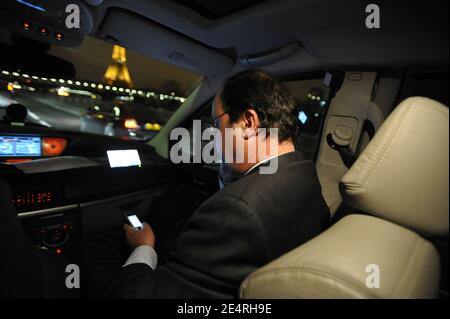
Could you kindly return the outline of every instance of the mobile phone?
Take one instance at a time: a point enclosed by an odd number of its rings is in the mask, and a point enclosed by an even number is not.
[[[143,227],[143,225],[139,219],[138,216],[133,213],[126,213],[124,216],[126,220],[127,223],[131,226],[137,229],[142,229]]]

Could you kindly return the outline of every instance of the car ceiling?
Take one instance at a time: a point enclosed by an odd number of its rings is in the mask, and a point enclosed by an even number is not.
[[[228,1],[224,2],[200,0],[187,1],[183,0],[61,0],[67,2],[90,3],[87,7],[92,16],[92,29],[88,32],[93,36],[114,42],[151,57],[212,77],[221,77],[229,73],[242,57],[273,51],[290,43],[300,43],[303,47],[290,57],[265,67],[275,72],[293,72],[317,69],[404,66],[448,66],[449,45],[448,6],[448,0],[413,1],[409,0],[379,0],[381,29],[368,29],[365,25],[367,1],[357,0],[245,0],[238,2]]]
[[[329,1],[321,0],[284,0],[264,1],[218,19],[209,19],[183,5],[176,3],[181,1],[140,0],[130,1],[108,0],[101,3],[97,22],[101,20],[108,8],[119,7],[135,12],[210,47],[220,49],[232,49],[236,56],[256,53],[276,48],[290,42],[301,42],[304,49],[291,59],[296,68],[308,68],[350,66],[372,66],[442,64],[448,64],[448,0],[425,1],[377,1],[381,12],[381,29],[366,29],[365,24],[365,10],[366,2],[358,0]],[[136,33],[140,30],[129,30]]]
[[[199,0],[168,0],[188,8],[193,11],[207,18],[211,19],[215,19],[223,17],[239,11],[258,3],[265,1],[263,0],[252,0],[228,1],[221,1]]]

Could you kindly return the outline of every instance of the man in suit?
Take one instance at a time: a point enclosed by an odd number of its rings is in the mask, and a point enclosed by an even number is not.
[[[232,143],[230,161],[225,172],[233,172],[221,178],[222,182],[227,185],[199,207],[186,224],[178,240],[176,248],[164,264],[157,266],[157,253],[154,249],[155,237],[151,227],[147,223],[141,231],[127,225],[123,226],[129,243],[135,249],[119,273],[110,284],[104,296],[115,298],[203,298],[213,297],[224,298],[237,297],[240,284],[250,273],[316,236],[327,227],[330,215],[322,194],[314,164],[310,161],[303,160],[301,154],[294,149],[294,143],[297,133],[297,109],[289,92],[279,81],[262,71],[248,70],[230,77],[215,98],[213,105],[213,123],[220,131],[222,136],[226,136],[226,129],[232,129],[235,133]],[[259,128],[276,128],[279,134],[261,133]],[[262,167],[277,167],[271,174],[262,174]],[[225,149],[225,139],[222,139],[221,150]],[[243,159],[240,163],[237,158]]]

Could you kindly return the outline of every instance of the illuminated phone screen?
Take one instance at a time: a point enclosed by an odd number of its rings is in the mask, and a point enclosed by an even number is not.
[[[128,215],[128,219],[131,224],[134,228],[142,228],[143,225],[142,224],[139,219],[136,215]]]

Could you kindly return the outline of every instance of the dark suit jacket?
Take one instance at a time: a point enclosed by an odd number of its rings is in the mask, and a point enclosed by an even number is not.
[[[275,174],[267,175],[260,174],[258,168],[215,194],[199,207],[186,224],[179,238],[176,250],[164,265],[159,265],[154,271],[146,264],[134,264],[124,267],[107,291],[105,296],[109,298],[206,298],[211,297],[228,298],[237,296],[241,282],[252,272],[317,235],[326,228],[330,216],[328,208],[321,194],[321,189],[313,162],[303,160],[299,152],[294,152],[281,155],[278,159],[278,170]]]

